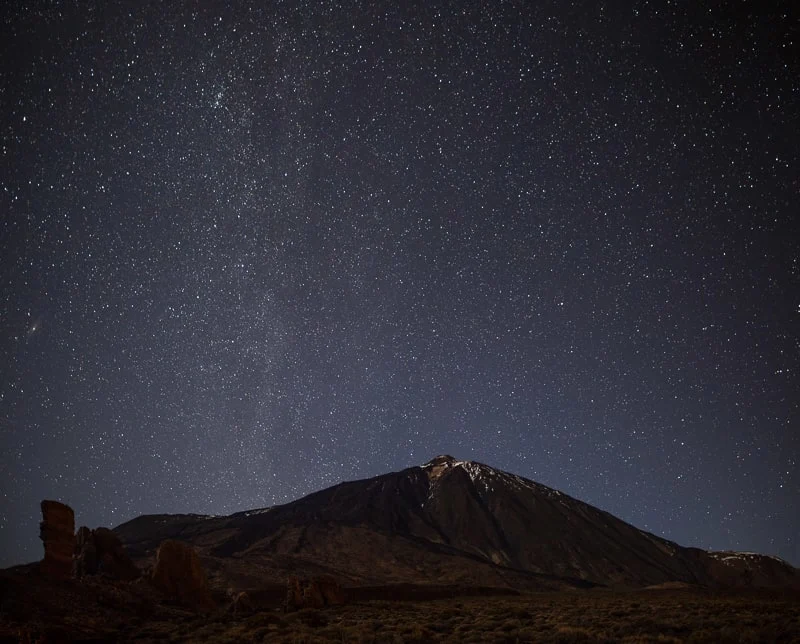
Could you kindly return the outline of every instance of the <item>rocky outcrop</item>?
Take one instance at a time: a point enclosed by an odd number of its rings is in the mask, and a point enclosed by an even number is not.
[[[79,578],[88,575],[102,574],[117,579],[130,581],[138,578],[141,573],[127,553],[118,536],[107,528],[99,527],[93,531],[83,525],[78,531],[76,538],[76,544],[74,562],[74,575]]]
[[[77,532],[76,537],[75,552],[73,562],[73,571],[75,577],[80,578],[86,576],[98,574],[98,556],[91,529],[83,525]]]
[[[163,592],[169,597],[187,607],[200,612],[211,612],[215,606],[210,591],[207,579],[199,558],[194,549],[188,544],[174,540],[167,540],[162,542],[158,549],[156,563],[151,578],[153,585]]]
[[[59,579],[67,579],[72,576],[73,564],[72,560],[75,547],[74,522],[74,512],[71,507],[62,503],[50,500],[42,500],[41,505],[43,519],[40,525],[40,537],[44,545],[45,554],[40,566],[41,571],[51,577]]]
[[[138,578],[141,573],[126,551],[120,539],[113,531],[102,527],[92,530],[85,526],[74,532],[74,512],[71,507],[57,501],[43,500],[41,504],[43,519],[40,525],[40,537],[44,544],[45,556],[41,563],[41,570],[50,577],[65,579],[90,575],[102,574],[116,579],[130,581]]]
[[[346,600],[342,587],[335,578],[328,576],[319,576],[306,579],[291,576],[287,581],[287,593],[283,611],[288,612],[305,608],[320,608],[331,605],[344,604]]]
[[[245,591],[236,591],[232,589],[228,589],[228,596],[231,601],[227,610],[235,616],[248,615],[253,613],[255,609],[249,594]]]

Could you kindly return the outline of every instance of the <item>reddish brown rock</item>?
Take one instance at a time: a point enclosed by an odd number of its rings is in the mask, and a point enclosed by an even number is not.
[[[235,616],[252,614],[255,609],[252,601],[249,595],[246,591],[237,592],[232,589],[229,589],[228,594],[231,600],[228,611],[233,613]]]
[[[331,576],[322,576],[317,578],[319,587],[320,587],[326,605],[338,605],[345,604],[347,600],[346,594],[338,580]]]
[[[74,522],[74,511],[68,506],[60,502],[49,500],[42,500],[41,505],[43,519],[40,525],[40,537],[44,545],[45,554],[40,567],[41,571],[49,576],[60,579],[66,579],[72,576],[73,565],[72,560],[75,547]]]
[[[78,531],[76,535],[76,540],[75,553],[73,561],[73,571],[75,577],[80,578],[84,576],[97,574],[99,562],[96,548],[94,542],[92,532],[88,527],[82,526]]]
[[[76,552],[78,551],[92,539],[92,532],[87,526],[81,526],[78,530],[75,536],[76,540]]]
[[[304,608],[320,608],[331,605],[344,604],[346,600],[344,592],[338,581],[330,576],[318,576],[306,579],[291,577],[287,580],[287,593],[283,611],[287,612]]]
[[[192,609],[202,612],[211,612],[215,607],[210,591],[207,579],[198,556],[192,547],[185,543],[173,540],[166,540],[159,546],[156,563],[152,575],[152,583],[169,597]]]
[[[80,577],[87,575],[103,574],[113,578],[128,581],[136,579],[140,576],[140,572],[127,553],[118,536],[111,530],[101,527],[93,531],[84,526],[80,528],[77,534],[74,566],[75,576]]]
[[[101,572],[116,579],[131,581],[138,578],[141,573],[131,559],[118,536],[108,528],[99,527],[92,532],[93,540],[97,551]]]
[[[295,577],[289,577],[287,580],[287,587],[286,596],[283,605],[284,612],[296,610],[303,604],[303,587],[299,578]]]

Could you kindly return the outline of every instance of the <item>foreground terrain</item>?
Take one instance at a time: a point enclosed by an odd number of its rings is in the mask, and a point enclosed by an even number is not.
[[[643,591],[625,594],[584,592],[485,598],[472,597],[422,602],[368,602],[322,610],[306,610],[287,615],[276,612],[261,612],[239,620],[227,616],[203,620],[188,617],[178,622],[143,625],[129,636],[135,641],[283,642],[287,643],[338,642],[652,642],[800,642],[800,600],[752,594],[742,595],[716,595],[694,592]]]
[[[433,592],[407,587],[401,593],[391,587],[351,590],[351,601],[347,605],[285,613],[280,608],[280,593],[268,593],[256,610],[236,615],[221,600],[212,614],[201,615],[163,600],[143,582],[124,583],[98,579],[70,580],[55,584],[39,576],[33,566],[4,572],[0,580],[0,642],[250,642],[282,642],[295,644],[319,642],[633,642],[800,642],[800,593],[760,590],[717,592],[695,588],[625,591],[594,590],[496,595],[487,589],[471,589],[480,596],[462,596],[466,589],[440,587]]]

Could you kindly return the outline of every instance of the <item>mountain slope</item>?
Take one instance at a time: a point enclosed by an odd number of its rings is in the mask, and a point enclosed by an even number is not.
[[[165,538],[179,538],[193,543],[221,573],[278,579],[290,572],[331,572],[352,583],[441,582],[523,588],[576,586],[582,583],[621,586],[645,586],[676,582],[707,585],[774,586],[800,585],[800,573],[783,561],[761,556],[739,557],[732,553],[712,553],[684,547],[640,530],[603,511],[533,481],[480,464],[441,456],[422,466],[359,481],[342,483],[285,505],[220,517],[189,515],[140,517],[115,529],[135,555],[146,556]]]

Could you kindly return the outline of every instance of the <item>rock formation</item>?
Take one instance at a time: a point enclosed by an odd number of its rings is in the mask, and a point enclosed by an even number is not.
[[[326,606],[345,603],[345,596],[341,586],[335,578],[328,576],[319,576],[306,579],[291,576],[287,581],[287,593],[283,611],[288,612],[305,608],[321,608]]]
[[[72,560],[75,547],[74,522],[74,511],[68,506],[59,502],[50,500],[42,500],[41,505],[43,519],[40,525],[40,537],[44,545],[45,553],[40,568],[46,575],[60,579],[67,579],[72,576],[73,564]]]
[[[188,544],[174,540],[164,540],[158,548],[156,564],[152,576],[152,583],[169,597],[188,607],[201,612],[211,612],[215,607],[210,591],[207,579],[199,558],[194,549]]]
[[[116,579],[125,580],[133,580],[139,577],[141,573],[127,553],[118,536],[107,528],[99,527],[93,531],[84,526],[79,529],[76,538],[76,544],[74,564],[74,572],[76,577],[101,573]]]
[[[304,596],[303,587],[300,579],[296,577],[289,577],[287,580],[287,591],[283,606],[284,612],[288,612],[299,609],[304,604]]]
[[[84,576],[97,574],[98,570],[98,556],[96,547],[94,543],[92,532],[88,527],[82,526],[77,532],[76,537],[75,552],[73,562],[73,571],[75,577],[80,578]]]
[[[249,595],[246,591],[236,591],[233,589],[228,589],[228,595],[231,601],[227,610],[235,615],[233,616],[246,615],[253,613],[255,609],[252,601]]]

